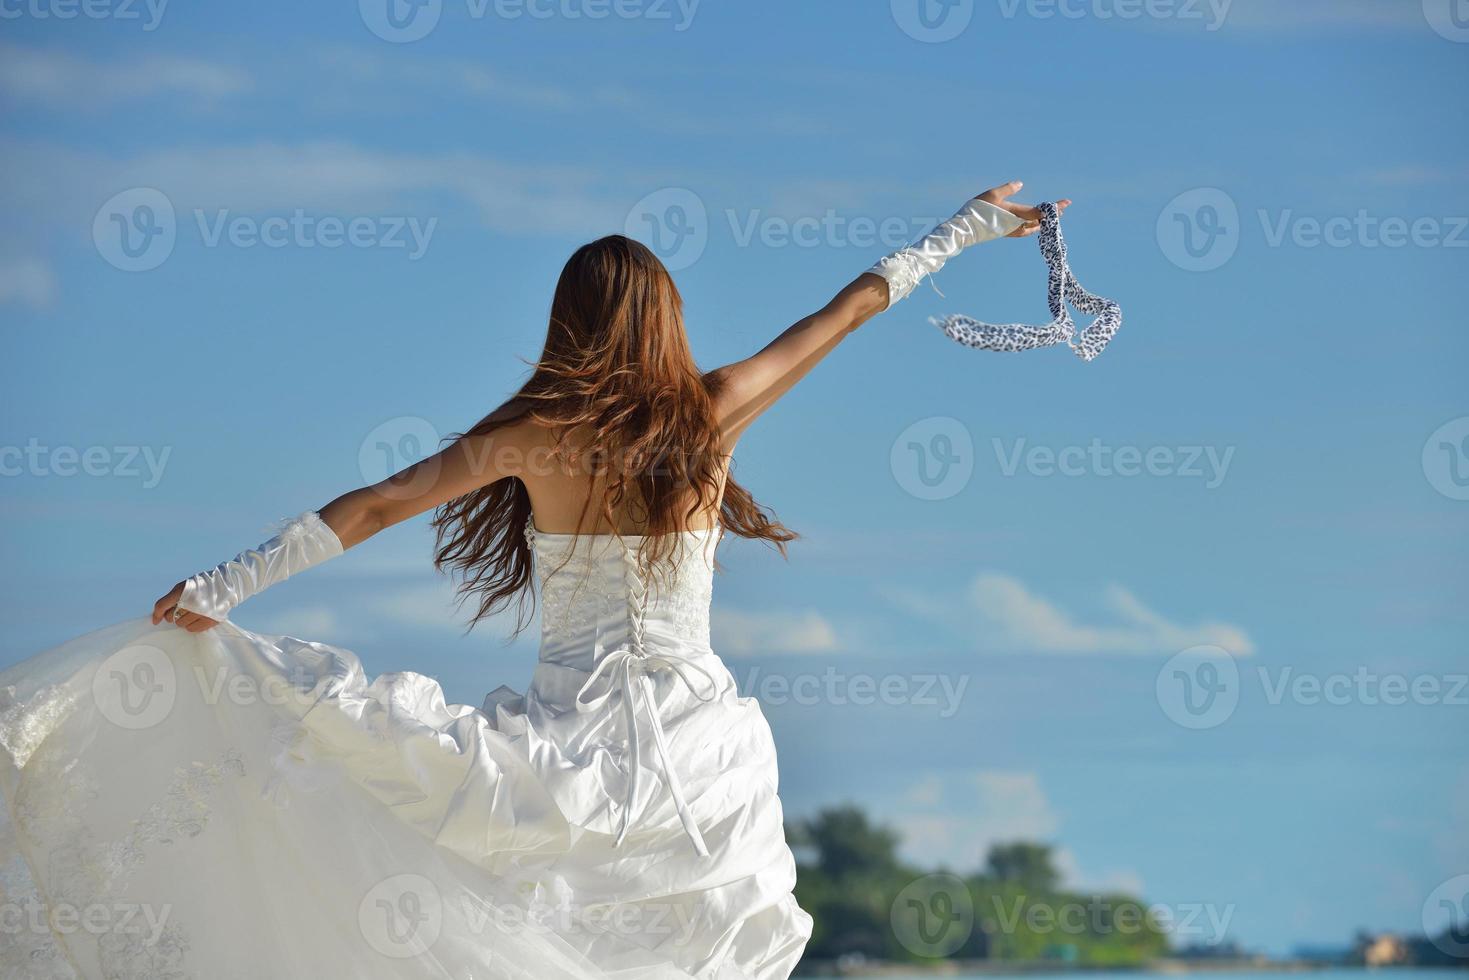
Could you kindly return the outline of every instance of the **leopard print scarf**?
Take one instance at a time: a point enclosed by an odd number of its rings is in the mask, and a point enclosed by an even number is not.
[[[1016,324],[989,324],[958,313],[930,320],[951,338],[969,347],[997,351],[1021,351],[1066,343],[1082,361],[1091,361],[1101,353],[1120,327],[1122,316],[1120,304],[1086,291],[1071,272],[1066,259],[1067,249],[1061,233],[1059,212],[1053,202],[1037,205],[1041,215],[1041,229],[1038,236],[1041,254],[1049,269],[1048,302],[1054,320],[1043,326]],[[1068,301],[1079,311],[1096,318],[1077,336]]]

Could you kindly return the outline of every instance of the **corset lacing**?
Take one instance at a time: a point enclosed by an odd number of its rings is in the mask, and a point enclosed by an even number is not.
[[[618,535],[625,572],[628,628],[626,641],[605,655],[589,675],[575,697],[576,711],[608,711],[613,693],[619,694],[630,757],[628,783],[615,844],[621,846],[634,823],[632,819],[645,751],[637,719],[641,709],[651,731],[658,762],[680,820],[697,853],[703,857],[709,854],[701,831],[690,810],[674,765],[656,701],[651,675],[663,669],[669,672],[699,700],[707,703],[717,697],[717,682],[710,672],[686,658],[668,655],[646,648],[645,627],[651,591],[651,571],[636,549],[632,548]],[[535,533],[533,519],[527,521],[525,535],[534,553]],[[609,682],[605,692],[589,697],[590,690],[605,676]],[[707,693],[701,693],[694,676],[702,675]]]

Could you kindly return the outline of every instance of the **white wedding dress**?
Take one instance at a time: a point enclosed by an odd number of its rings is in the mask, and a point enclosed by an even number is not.
[[[56,977],[230,980],[446,978],[785,978],[801,955],[812,923],[791,897],[795,863],[785,841],[772,736],[755,700],[738,696],[732,676],[708,645],[715,530],[681,533],[682,556],[661,579],[638,570],[634,538],[553,535],[530,531],[541,592],[541,659],[524,696],[501,687],[479,708],[447,703],[436,681],[409,671],[368,679],[352,652],[305,640],[253,634],[228,622],[202,634],[136,620],[90,634],[0,673],[0,975],[9,980]]]

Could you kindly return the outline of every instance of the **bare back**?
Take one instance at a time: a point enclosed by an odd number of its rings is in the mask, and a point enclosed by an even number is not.
[[[625,501],[617,510],[617,526],[609,526],[587,502],[600,500],[606,489],[606,466],[586,459],[569,461],[552,453],[555,436],[549,427],[529,420],[510,424],[492,434],[496,444],[521,460],[515,475],[525,486],[531,502],[536,527],[544,533],[604,533],[641,534],[646,528],[639,515],[636,501]],[[719,503],[717,499],[712,506],[677,530],[703,529],[717,525],[719,518]],[[721,476],[720,495],[728,472],[727,455]]]

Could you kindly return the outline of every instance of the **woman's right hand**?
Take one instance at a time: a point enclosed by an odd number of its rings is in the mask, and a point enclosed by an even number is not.
[[[182,597],[186,582],[181,581],[155,603],[152,614],[152,624],[157,625],[165,619],[192,633],[203,632],[218,625],[217,621],[196,613],[178,609],[178,604]]]
[[[1009,201],[1010,196],[1020,191],[1024,186],[1022,181],[1013,181],[986,191],[979,195],[979,199],[1003,209],[1026,222],[1022,227],[1005,237],[1026,237],[1037,233],[1040,229],[1040,213],[1035,207]],[[1070,199],[1063,199],[1055,201],[1058,214],[1062,213],[1071,203]]]

